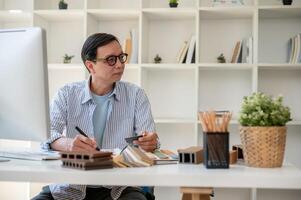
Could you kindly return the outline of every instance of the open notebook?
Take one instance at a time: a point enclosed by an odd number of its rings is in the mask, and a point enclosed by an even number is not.
[[[38,161],[45,160],[56,160],[60,158],[60,156],[58,152],[52,151],[47,151],[39,149],[23,148],[0,148],[0,157],[5,158],[9,158],[27,160],[34,160]]]

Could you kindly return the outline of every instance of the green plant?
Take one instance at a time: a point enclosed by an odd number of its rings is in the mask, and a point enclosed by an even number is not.
[[[169,0],[169,3],[178,3],[179,0]]]
[[[73,55],[69,56],[68,54],[65,54],[63,58],[64,58],[63,62],[66,63],[70,63],[72,58],[75,56]]]
[[[285,126],[286,122],[291,121],[291,116],[290,109],[283,105],[283,96],[278,96],[277,98],[273,98],[262,93],[254,93],[250,96],[244,97],[243,102],[241,108],[239,119],[240,124],[244,126]]]

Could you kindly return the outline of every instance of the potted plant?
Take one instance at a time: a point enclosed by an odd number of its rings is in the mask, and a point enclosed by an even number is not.
[[[291,5],[293,1],[294,0],[282,0],[283,5]]]
[[[68,5],[64,0],[60,0],[59,3],[59,9],[67,9]]]
[[[240,136],[243,148],[243,153],[246,165],[253,167],[265,167],[263,168],[281,167],[282,165],[284,155],[286,138],[286,123],[291,120],[290,109],[283,105],[283,97],[273,98],[262,93],[254,93],[250,96],[244,97],[240,112],[239,121],[241,125],[240,130]]]
[[[66,55],[62,58],[64,58],[63,63],[67,64],[70,63],[71,63],[71,59],[75,56],[73,55],[69,56],[68,54],[64,54]]]
[[[169,0],[169,6],[172,8],[174,8],[178,6],[178,0]]]

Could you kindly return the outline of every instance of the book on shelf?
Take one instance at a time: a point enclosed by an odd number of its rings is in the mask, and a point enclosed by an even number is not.
[[[253,63],[253,38],[251,37],[247,37],[249,38],[246,38],[236,42],[233,52],[232,56],[231,63],[249,63],[249,64]]]
[[[128,54],[128,58],[126,62],[126,63],[130,63],[129,62],[131,58],[132,52],[132,40],[130,35],[124,40],[122,50],[123,48],[123,52]]]
[[[299,38],[299,53],[298,56],[299,54],[297,61],[299,63],[301,63],[301,33],[298,34]]]
[[[184,41],[184,44],[183,42],[182,46],[177,55],[176,61],[178,62],[176,63],[183,63],[187,53],[188,49],[189,46],[188,41]]]
[[[300,63],[301,61],[301,33],[300,33],[295,36],[289,39],[288,46],[288,54],[287,58],[289,63],[293,64]]]
[[[241,63],[247,63],[247,59],[249,51],[248,48],[248,41],[249,43],[248,37],[247,39],[243,39],[242,42],[242,48],[241,53],[242,51],[241,56]]]
[[[241,52],[242,41],[238,41],[235,46],[232,57],[231,62],[232,63],[237,63]]]
[[[296,37],[296,44],[297,48],[296,49],[296,53],[294,63],[298,63],[299,61],[300,54],[301,52],[300,50],[301,46],[300,48],[301,43],[300,45],[301,40],[300,36],[301,36],[299,33]]]
[[[253,52],[253,48],[254,50],[253,45],[253,37],[249,37],[248,39],[247,48],[248,54],[247,52],[247,57],[246,62],[250,64],[254,63],[253,62],[253,54],[254,56]]]
[[[172,151],[166,150],[156,150],[153,152],[146,152],[138,147],[132,146],[133,145],[128,145],[122,152],[121,154],[114,157],[113,160],[115,166],[118,167],[148,167],[153,165],[164,164],[174,164],[178,162],[177,154],[173,153]]]
[[[190,40],[188,49],[186,58],[185,63],[188,64],[192,63],[192,59],[196,43],[196,39],[195,35],[192,35]]]
[[[136,29],[131,29],[130,34],[131,34],[132,46],[132,53],[129,63],[138,63],[138,35]]]
[[[287,55],[288,59],[288,63],[292,63],[293,58],[294,46],[294,42],[293,38],[290,38],[288,44],[288,57]]]

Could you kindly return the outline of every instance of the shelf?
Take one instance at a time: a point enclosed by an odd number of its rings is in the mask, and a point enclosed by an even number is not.
[[[112,9],[88,9],[88,14],[90,14],[99,20],[128,20],[139,19],[139,16],[140,12],[136,10],[130,10]]]
[[[134,64],[128,63],[130,64],[125,64],[125,69],[139,69],[140,67],[140,65],[138,64]]]
[[[154,70],[158,69],[158,70],[162,69],[171,70],[189,70],[194,69],[198,66],[195,64],[141,64],[141,68],[149,69],[153,70],[154,68]]]
[[[154,20],[165,20],[186,19],[193,19],[196,17],[196,13],[197,14],[195,9],[185,8],[174,9],[170,8],[144,8],[146,9],[142,9],[142,13],[146,15],[149,19]]]
[[[200,18],[203,19],[239,19],[252,18],[254,11],[254,7],[248,6],[240,6],[238,7],[203,7],[199,8],[200,14]]]
[[[28,12],[24,12],[20,10],[1,11],[0,9],[0,21],[3,22],[26,22],[31,21],[32,17],[32,14]]]
[[[85,66],[83,65],[85,64],[78,64],[80,63],[76,64],[70,63],[69,64],[57,63],[50,63],[52,64],[48,64],[48,69],[51,70],[73,70],[82,69],[86,70]]]
[[[287,125],[301,125],[301,120],[294,120],[289,122],[288,121]]]
[[[277,70],[301,70],[301,63],[297,64],[281,63],[276,64],[272,63],[259,63],[258,66],[259,69]]]
[[[34,13],[48,21],[52,21],[50,22],[57,21],[72,21],[83,20],[84,18],[84,11],[80,10],[35,10]]]
[[[169,1],[161,0],[142,0],[142,7],[145,8],[161,8],[172,9],[177,10],[175,9],[191,8],[195,8],[196,6],[196,0],[185,0],[179,1],[178,6],[177,8],[170,8],[169,5]]]
[[[259,9],[259,18],[301,18],[301,6],[260,6]]]
[[[171,118],[157,118],[153,120],[156,122],[154,123],[159,124],[184,124],[195,123],[196,121],[197,120],[191,119],[185,119],[177,118],[179,119]]]
[[[200,70],[252,70],[254,66],[253,64],[237,63],[201,63],[199,64],[198,65]]]

